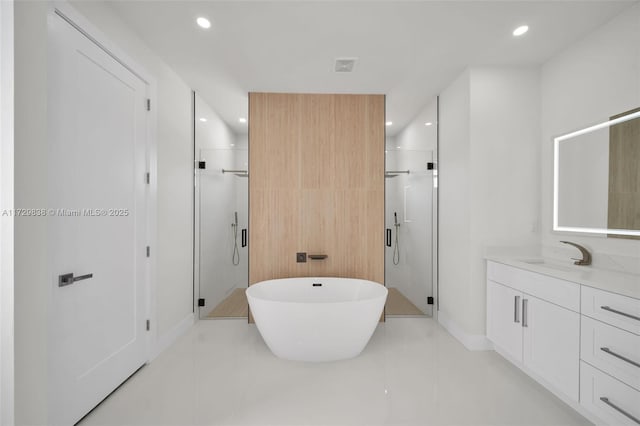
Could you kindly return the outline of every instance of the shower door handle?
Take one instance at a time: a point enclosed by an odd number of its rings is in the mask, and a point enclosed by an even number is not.
[[[241,230],[241,247],[246,247],[247,245],[247,230],[246,228]]]
[[[392,237],[391,232],[392,232],[390,228],[387,228],[386,231],[386,245],[387,247],[391,247],[392,245]]]

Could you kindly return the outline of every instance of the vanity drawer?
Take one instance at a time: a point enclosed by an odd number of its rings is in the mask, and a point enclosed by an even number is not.
[[[585,361],[640,391],[640,336],[581,315],[581,345],[580,358]]]
[[[615,326],[636,334],[640,335],[640,299],[633,298],[592,288],[593,287],[582,286],[581,301],[581,313],[587,316]]]
[[[575,312],[579,312],[580,304],[580,285],[575,283],[555,278],[550,276],[524,270],[488,260],[487,267],[487,278],[491,280],[560,306]]]
[[[582,361],[580,365],[580,403],[584,408],[598,417],[609,425],[630,425],[637,426],[640,422],[640,392],[617,380]]]

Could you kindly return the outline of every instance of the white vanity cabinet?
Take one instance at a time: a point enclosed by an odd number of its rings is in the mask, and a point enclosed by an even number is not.
[[[580,319],[579,314],[559,306],[537,298],[524,295],[524,302],[529,306],[523,314],[526,323],[523,328],[523,365],[573,400],[578,401],[579,391],[579,377]]]
[[[597,416],[608,424],[623,425],[640,425],[640,300],[588,287],[583,287],[582,298],[580,402],[581,406]]]
[[[499,347],[509,356],[518,361],[522,361],[522,352],[523,332],[521,324],[521,318],[520,309],[522,297],[522,292],[513,289],[504,285],[488,280],[487,283],[487,336],[495,345]]]
[[[535,269],[535,263],[487,261],[487,338],[493,342],[496,350],[588,418],[600,425],[640,425],[640,300],[638,288],[640,276],[593,269],[573,269],[542,261],[540,269]],[[549,272],[554,266],[559,272]]]
[[[493,262],[488,262],[487,273],[487,336],[494,344],[498,351],[506,355],[534,376],[576,402],[579,394],[580,332],[580,285]]]

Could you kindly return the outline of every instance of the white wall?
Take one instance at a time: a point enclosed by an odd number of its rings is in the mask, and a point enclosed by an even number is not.
[[[156,307],[158,323],[153,329],[158,340],[175,332],[174,328],[192,316],[192,252],[193,172],[191,92],[188,86],[165,64],[147,48],[107,5],[101,2],[74,2],[74,6],[115,44],[157,79],[157,97],[153,107],[157,109],[158,190],[157,247],[151,252],[158,257]],[[29,218],[15,221],[15,246],[16,420],[16,424],[47,424],[47,382],[47,335],[48,278],[47,273],[47,231],[45,219]],[[45,182],[47,167],[46,107],[47,77],[47,15],[49,4],[45,2],[17,2],[15,6],[15,132],[16,144],[15,161],[16,207],[42,207],[47,199]]]
[[[205,316],[235,288],[247,286],[248,276],[248,249],[241,247],[241,230],[248,227],[248,211],[247,207],[248,179],[230,173],[222,174],[221,169],[247,170],[248,153],[246,139],[238,138],[218,115],[196,93],[196,136],[195,140],[196,158],[201,161],[206,161],[206,169],[198,171],[196,194],[196,232],[198,232],[198,265],[199,297],[205,298],[205,307],[200,309],[200,315]],[[238,224],[237,237],[239,264],[233,265],[234,236],[231,224],[234,220],[234,212],[238,212]],[[199,118],[206,118],[205,123]]]
[[[467,318],[465,314],[469,308],[470,278],[470,203],[469,195],[470,135],[470,73],[467,69],[449,86],[440,95],[439,125],[440,129],[439,156],[439,237],[439,315],[450,316],[459,326],[470,330],[472,325],[466,324]]]
[[[440,309],[444,317],[469,336],[485,335],[486,297],[486,269],[484,255],[494,247],[516,246],[535,247],[539,240],[538,196],[539,190],[539,72],[536,68],[475,67],[466,71],[442,93],[440,113],[440,169],[439,174],[440,208]]]
[[[14,421],[14,307],[13,247],[14,221],[12,216],[6,214],[13,208],[14,200],[14,183],[13,174],[14,168],[13,101],[13,65],[13,1],[2,1],[0,5],[0,425],[12,425]]]
[[[415,115],[417,116],[395,137],[386,141],[386,170],[411,170],[410,175],[401,174],[393,178],[386,178],[385,202],[386,206],[385,227],[392,229],[392,246],[386,248],[385,265],[385,282],[388,287],[396,287],[415,305],[427,314],[432,315],[432,307],[427,304],[427,297],[433,296],[433,215],[434,197],[432,171],[427,170],[427,163],[434,160],[437,143],[437,105],[435,99]],[[393,259],[395,239],[394,212],[397,212],[400,224],[399,235],[400,260],[398,265],[393,265]],[[425,126],[425,122],[431,122],[432,126]]]
[[[22,217],[15,220],[14,234],[15,314],[15,424],[47,425],[47,325],[48,314],[47,239],[46,218]],[[15,129],[15,206],[19,208],[39,208],[47,201],[45,180],[47,175],[46,141],[47,119],[46,101],[47,61],[46,39],[47,35],[47,4],[43,2],[16,2],[14,7],[15,43],[15,78],[14,82],[15,98]]]
[[[576,250],[557,242],[566,239],[582,244],[592,251],[594,266],[640,272],[640,241],[582,234],[552,232],[553,150],[553,137],[607,120],[611,116],[640,106],[640,5],[635,5],[586,37],[559,53],[542,66],[541,85],[542,136],[541,192],[542,238],[543,251],[545,255],[566,261],[579,254]]]

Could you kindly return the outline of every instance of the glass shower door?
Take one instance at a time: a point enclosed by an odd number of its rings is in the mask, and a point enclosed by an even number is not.
[[[195,229],[196,236],[195,257],[195,272],[198,314],[201,319],[225,318],[246,318],[248,313],[245,292],[248,282],[248,149],[245,136],[232,134],[221,119],[196,95],[195,112],[196,122],[195,131],[196,181],[195,196],[196,200]]]
[[[386,308],[386,316],[431,316],[433,308],[433,255],[434,181],[433,170],[429,168],[433,161],[433,150],[398,149],[394,143],[394,147],[387,146],[386,159],[385,220],[387,232],[385,258],[385,282],[389,292]]]

